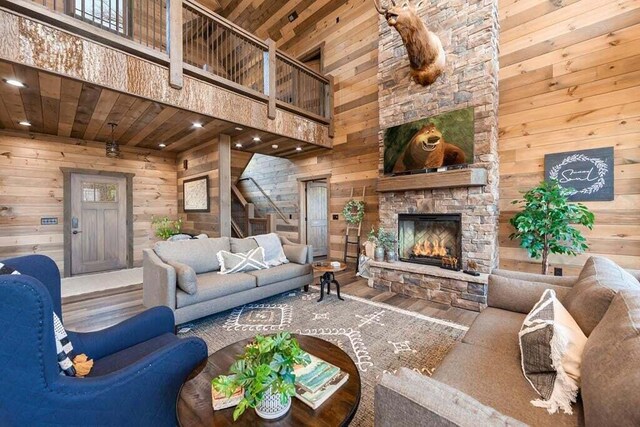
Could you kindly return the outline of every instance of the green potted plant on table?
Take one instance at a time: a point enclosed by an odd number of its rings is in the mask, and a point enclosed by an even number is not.
[[[376,244],[374,255],[375,261],[384,261],[386,251],[387,259],[390,263],[396,261],[395,250],[395,235],[393,232],[389,232],[380,227],[376,230],[373,226],[371,230],[368,234],[368,240]]]
[[[300,348],[299,343],[287,332],[282,332],[275,335],[267,336],[258,335],[252,343],[246,346],[245,351],[230,367],[230,375],[222,375],[212,380],[212,386],[217,392],[222,393],[228,398],[240,388],[244,388],[244,395],[234,410],[233,417],[235,421],[248,408],[253,408],[260,417],[267,419],[275,419],[285,415],[291,405],[291,397],[295,396],[295,383],[294,366],[299,365],[305,366],[311,362],[310,356]]]
[[[152,217],[152,225],[155,229],[155,235],[159,238],[165,240],[169,239],[173,236],[181,233],[183,222],[182,218],[178,218],[177,220],[171,220],[166,216],[161,217]]]
[[[521,200],[516,200],[511,203],[522,205],[523,209],[510,219],[510,223],[516,230],[508,238],[520,240],[520,246],[526,249],[531,257],[538,259],[542,256],[542,274],[547,274],[549,263],[549,254],[557,254],[576,255],[585,251],[588,247],[586,240],[578,229],[573,226],[577,224],[592,229],[595,218],[593,213],[584,205],[580,203],[569,203],[568,198],[574,191],[562,187],[556,180],[542,182],[536,187],[526,192]]]

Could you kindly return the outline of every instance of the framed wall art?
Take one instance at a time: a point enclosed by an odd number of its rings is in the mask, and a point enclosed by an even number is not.
[[[183,182],[183,208],[184,212],[210,212],[209,183],[208,175],[201,177],[185,180]]]

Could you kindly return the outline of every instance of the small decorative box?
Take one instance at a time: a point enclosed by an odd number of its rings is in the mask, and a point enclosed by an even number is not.
[[[228,398],[222,393],[217,392],[212,384],[211,392],[212,390],[212,405],[214,410],[219,410],[235,406],[242,400],[244,392],[244,388],[239,388],[232,396]]]

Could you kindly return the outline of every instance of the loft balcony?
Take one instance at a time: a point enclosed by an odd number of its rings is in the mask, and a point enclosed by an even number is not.
[[[296,147],[304,146],[305,152],[325,150],[332,147],[333,127],[333,83],[331,78],[320,74],[276,48],[275,42],[259,38],[195,2],[184,0],[0,0],[0,34],[4,42],[0,49],[0,61],[4,66],[24,67],[123,94],[144,99],[159,104],[161,108],[173,108],[196,115],[208,122],[214,122],[216,131],[229,134],[233,142],[242,141],[245,150],[287,157],[296,155]],[[167,151],[177,151],[186,147],[182,145],[167,146]],[[277,142],[281,148],[273,153],[271,145]],[[260,143],[250,143],[254,136],[259,136]],[[30,130],[49,134],[44,128]]]

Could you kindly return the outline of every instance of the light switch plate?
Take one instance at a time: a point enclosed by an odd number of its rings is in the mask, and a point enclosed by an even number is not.
[[[42,218],[41,219],[41,225],[57,225],[58,223],[58,218],[56,217],[44,217]]]

